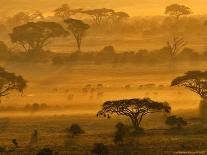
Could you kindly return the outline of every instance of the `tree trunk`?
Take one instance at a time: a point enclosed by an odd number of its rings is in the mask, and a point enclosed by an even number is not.
[[[200,102],[199,113],[200,111],[200,117],[203,119],[207,120],[207,97],[203,98],[202,98]]]
[[[140,126],[140,124],[137,118],[131,118],[131,121],[134,129],[134,133],[139,134],[143,133],[143,130]]]

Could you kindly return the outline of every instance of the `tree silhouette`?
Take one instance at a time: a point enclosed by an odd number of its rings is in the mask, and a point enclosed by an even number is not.
[[[170,16],[175,16],[178,21],[181,16],[182,16],[191,14],[192,12],[190,8],[184,5],[177,4],[174,4],[167,6],[165,10],[165,14],[172,15]]]
[[[93,21],[95,24],[96,25],[101,25],[103,23],[104,19],[108,18],[114,11],[115,10],[104,8],[100,8],[102,9],[99,9],[87,10],[81,12],[84,13],[92,17]]]
[[[129,132],[128,127],[123,124],[124,123],[118,122],[120,123],[117,123],[115,127],[116,127],[117,131],[115,132],[114,141],[115,144],[122,145],[124,143],[124,139]]]
[[[22,76],[18,76],[13,73],[8,72],[3,68],[0,67],[0,98],[4,96],[10,95],[8,94],[14,90],[16,90],[20,92],[24,92],[23,91],[26,87],[26,82],[23,78]]]
[[[17,43],[22,46],[25,50],[27,53],[37,52],[41,51],[43,47],[49,44],[51,38],[61,37],[64,36],[68,35],[68,33],[62,26],[57,23],[53,22],[44,22],[40,21],[40,22],[33,23],[35,22],[30,22],[28,23],[14,28],[12,33],[10,33],[10,37],[13,43]]]
[[[96,143],[91,151],[92,154],[101,155],[108,155],[109,153],[108,148],[102,143]]]
[[[71,19],[68,19],[64,21],[67,25],[68,29],[73,35],[77,43],[78,51],[79,53],[81,50],[81,44],[86,31],[88,30],[90,26],[82,21],[80,20],[69,18]]]
[[[125,116],[129,118],[131,120],[133,128],[134,128],[135,132],[139,132],[141,127],[140,127],[143,117],[149,114],[160,112],[165,112],[169,113],[171,109],[171,107],[165,102],[157,102],[152,100],[148,98],[143,98],[145,99],[131,99],[112,101],[107,101],[102,105],[102,109],[97,113],[97,116],[102,116],[110,118],[111,115],[115,114],[121,116]]]
[[[181,129],[183,125],[184,126],[188,124],[187,123],[182,117],[177,117],[174,115],[172,116],[167,117],[166,122],[164,122],[168,125],[172,126],[176,126],[177,129]]]
[[[201,115],[207,117],[207,71],[201,72],[203,71],[188,71],[190,72],[186,72],[183,76],[176,77],[171,83],[171,86],[183,86],[189,89],[194,92],[200,96],[202,100],[200,105],[201,105],[200,109]]]
[[[83,10],[81,9],[70,9],[69,5],[67,4],[62,4],[62,6],[54,10],[54,15],[63,19],[63,20],[67,20],[65,19],[71,18],[71,16],[76,14],[77,13],[81,12]]]

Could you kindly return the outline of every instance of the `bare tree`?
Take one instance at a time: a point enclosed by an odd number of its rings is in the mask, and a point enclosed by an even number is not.
[[[175,36],[172,37],[172,38],[167,41],[167,47],[171,58],[171,62],[174,63],[176,58],[176,57],[179,53],[184,47],[186,44],[185,40],[181,37]]]

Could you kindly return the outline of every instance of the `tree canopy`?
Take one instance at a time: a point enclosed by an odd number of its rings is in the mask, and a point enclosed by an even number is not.
[[[173,81],[172,79],[171,86],[183,86],[188,88],[192,91],[196,93],[202,97],[203,98],[207,97],[207,71],[201,72],[203,71],[190,71],[186,72],[183,76],[176,77]]]
[[[40,21],[40,22],[33,23],[35,22],[30,22],[26,24],[19,26],[18,26],[14,28],[12,33],[10,33],[10,37],[13,43],[17,43],[21,45],[27,52],[39,51],[43,50],[41,49],[48,44],[51,38],[62,37],[68,35],[68,33],[60,24],[53,22],[44,22]]]
[[[145,115],[154,113],[159,112],[165,112],[169,113],[171,111],[171,107],[165,102],[157,102],[152,100],[148,98],[140,99],[136,98],[138,99],[130,99],[111,101],[107,101],[102,105],[102,109],[97,113],[97,116],[102,116],[110,118],[113,114],[125,116],[130,118],[135,131],[138,131],[140,128],[140,124],[142,120]]]

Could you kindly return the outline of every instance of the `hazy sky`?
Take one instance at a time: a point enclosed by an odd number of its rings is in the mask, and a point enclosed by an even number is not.
[[[0,6],[1,14],[4,13],[8,12],[9,13],[14,12],[18,10],[39,10],[47,12],[53,11],[52,10],[63,3],[67,3],[73,8],[80,8],[78,7],[87,8],[100,8],[104,7],[127,11],[130,15],[134,16],[151,15],[162,15],[164,12],[164,8],[168,5],[173,3],[177,3],[184,4],[192,8],[192,9],[195,14],[199,14],[206,13],[207,11],[207,0],[0,0]]]

